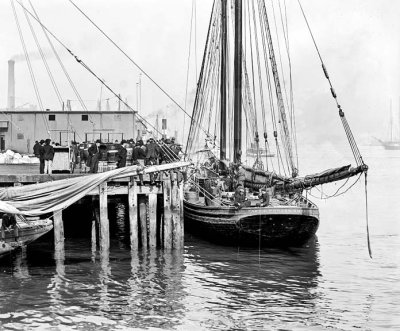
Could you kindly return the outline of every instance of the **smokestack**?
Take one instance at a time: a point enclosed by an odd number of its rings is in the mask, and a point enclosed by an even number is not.
[[[11,60],[8,61],[8,110],[14,111],[15,109],[15,80],[14,69],[15,61],[11,59]]]

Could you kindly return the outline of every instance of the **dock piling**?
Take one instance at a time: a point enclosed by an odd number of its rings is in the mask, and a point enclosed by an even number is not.
[[[107,182],[105,182],[99,185],[99,195],[100,223],[100,250],[103,251],[108,251],[110,246],[109,227],[108,213],[107,198]]]
[[[171,186],[171,182],[170,177],[167,172],[164,172],[163,183],[163,204],[164,202],[163,211],[163,229],[164,234],[163,247],[166,249],[172,249],[172,225],[171,202],[172,195]]]
[[[130,234],[130,238],[131,250],[137,250],[138,248],[138,225],[137,206],[138,202],[137,195],[137,187],[135,179],[135,177],[131,177],[128,186],[128,200],[129,214]]]
[[[62,217],[62,210],[60,210],[53,213],[53,220],[54,238],[55,250],[56,252],[62,250],[64,246],[64,229]]]
[[[146,249],[148,245],[147,234],[147,214],[146,197],[142,195],[140,195],[139,200],[139,212],[140,224],[141,236],[142,248]]]
[[[155,248],[157,244],[157,194],[149,194],[149,247],[151,248]]]

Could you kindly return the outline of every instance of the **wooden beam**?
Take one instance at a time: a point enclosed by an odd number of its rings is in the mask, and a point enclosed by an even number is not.
[[[171,174],[171,206],[172,222],[173,244],[173,248],[179,249],[181,245],[181,235],[180,212],[180,199],[179,188],[177,178],[177,174],[173,172]]]
[[[148,245],[146,244],[148,243],[147,236],[147,214],[146,197],[144,196],[140,196],[139,205],[139,215],[140,219],[141,235],[142,249],[146,249]]]
[[[172,225],[171,202],[172,195],[171,188],[171,181],[169,176],[166,176],[166,173],[164,173],[163,186],[163,204],[164,202],[163,211],[163,223],[164,237],[163,244],[164,248],[168,249],[172,249]]]
[[[184,248],[184,211],[183,207],[184,191],[184,182],[182,179],[179,183],[179,193],[180,213],[180,218],[179,227],[180,237],[179,244],[179,248],[182,249]]]
[[[108,194],[109,196],[114,195],[128,195],[129,185],[125,186],[121,185],[122,186],[114,185],[112,184],[115,182],[108,182],[109,191]],[[162,189],[155,185],[152,186],[148,185],[137,185],[137,181],[136,184],[136,190],[137,194],[146,194],[155,193],[160,194],[162,193]],[[99,193],[98,189],[94,189],[87,194],[88,195],[97,196]]]
[[[155,248],[157,244],[157,194],[149,194],[149,247],[151,248]]]
[[[107,182],[105,182],[99,185],[99,193],[100,215],[100,248],[101,252],[108,251],[110,246],[109,227],[108,213],[107,190]]]
[[[64,249],[64,230],[62,216],[62,210],[60,210],[53,213],[53,220],[54,238],[55,250],[56,252],[60,251]]]
[[[138,202],[137,193],[137,187],[136,182],[134,177],[131,177],[131,180],[129,184],[128,191],[128,198],[129,214],[130,234],[130,238],[131,250],[137,250],[138,248],[138,213],[137,215],[138,210],[137,206]]]

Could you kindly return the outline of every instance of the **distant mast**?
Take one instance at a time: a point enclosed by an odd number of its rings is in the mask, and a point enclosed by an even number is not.
[[[392,99],[390,99],[390,138],[391,136],[390,141],[393,142],[393,116],[392,103]]]
[[[233,163],[240,163],[241,159],[241,148],[242,142],[241,138],[242,124],[242,0],[235,0],[235,38],[234,61],[234,156]]]
[[[227,108],[226,110],[227,91],[226,78],[227,74],[226,69],[227,53],[227,0],[221,0],[221,73],[220,92],[221,96],[220,105],[221,109],[220,114],[220,160],[226,160],[226,118]]]

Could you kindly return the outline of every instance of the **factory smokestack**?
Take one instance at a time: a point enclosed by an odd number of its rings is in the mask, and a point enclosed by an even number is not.
[[[11,59],[11,60],[8,61],[8,105],[7,109],[12,111],[15,110],[15,80],[14,69],[15,61]]]

